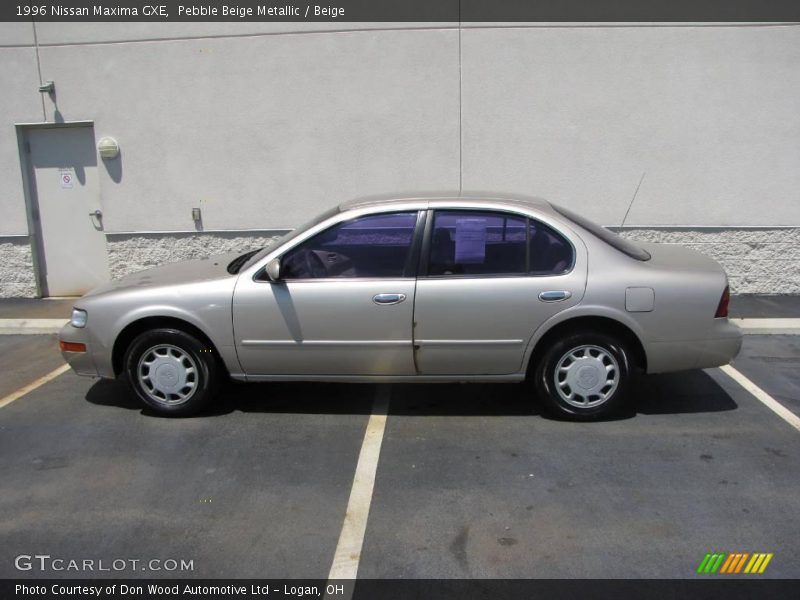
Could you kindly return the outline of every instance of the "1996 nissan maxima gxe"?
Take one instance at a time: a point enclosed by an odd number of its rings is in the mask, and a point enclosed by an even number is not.
[[[633,244],[567,210],[538,199],[462,196],[357,201],[338,206],[265,248],[244,254],[173,263],[125,277],[90,292],[75,304],[71,321],[59,332],[63,356],[78,374],[111,378],[124,376],[137,396],[160,415],[190,416],[211,401],[225,376],[242,381],[312,380],[366,382],[533,381],[539,399],[551,414],[582,421],[607,416],[622,407],[634,368],[654,373],[719,366],[734,358],[741,347],[741,331],[726,318],[729,295],[726,274],[718,263],[691,249],[670,245]]]

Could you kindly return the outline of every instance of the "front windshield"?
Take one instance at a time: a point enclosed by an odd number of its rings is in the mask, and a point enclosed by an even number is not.
[[[315,226],[340,212],[338,206],[321,214],[304,224],[288,232],[282,236],[270,242],[268,245],[257,251],[239,268],[239,271],[248,268],[259,261],[273,249],[279,245],[281,245],[293,239],[309,229]]]

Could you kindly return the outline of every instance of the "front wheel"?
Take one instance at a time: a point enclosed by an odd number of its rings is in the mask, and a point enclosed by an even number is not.
[[[560,340],[547,349],[535,366],[534,371],[535,384],[539,398],[547,412],[555,416],[577,421],[596,420],[614,415],[625,405],[631,374],[629,359],[630,354],[624,343],[612,336],[599,333],[574,333]]]
[[[136,396],[150,408],[164,416],[189,416],[197,413],[211,401],[217,391],[220,380],[220,369],[214,354],[208,347],[195,337],[183,331],[167,328],[150,330],[139,335],[128,348],[124,361],[128,381]]]

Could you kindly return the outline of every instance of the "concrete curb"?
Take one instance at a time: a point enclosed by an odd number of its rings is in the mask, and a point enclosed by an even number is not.
[[[68,319],[0,319],[0,335],[39,334],[48,334],[57,333],[68,321]]]
[[[795,335],[800,334],[800,318],[732,318],[731,321],[741,328],[743,334],[759,335],[772,334]],[[68,319],[0,319],[0,335],[41,334],[49,334],[56,333],[67,323]]]
[[[756,334],[760,335],[767,334],[800,334],[800,318],[733,318],[729,320],[736,324],[742,330],[743,334]]]

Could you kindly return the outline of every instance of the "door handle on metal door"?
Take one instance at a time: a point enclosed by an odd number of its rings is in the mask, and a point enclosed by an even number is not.
[[[551,291],[544,291],[539,294],[539,300],[543,302],[556,302],[565,300],[571,297],[571,292],[563,290],[555,290]]]
[[[95,217],[99,219],[102,218],[103,214],[101,210],[99,210],[99,209],[89,213],[89,216]]]
[[[406,295],[401,293],[382,293],[374,296],[372,301],[376,304],[381,305],[390,305],[397,304],[404,301],[406,299]]]

